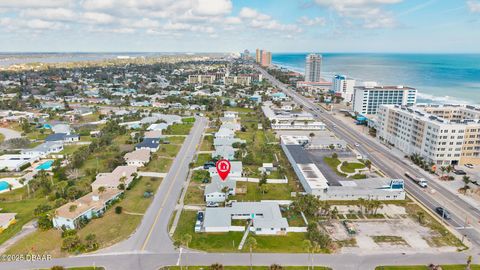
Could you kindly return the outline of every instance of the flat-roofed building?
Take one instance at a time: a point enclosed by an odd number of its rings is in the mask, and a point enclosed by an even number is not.
[[[382,141],[394,146],[399,149],[407,155],[412,155],[416,154],[422,157],[428,162],[442,166],[446,165],[469,164],[467,163],[480,165],[480,108],[475,106],[455,105],[420,105],[411,107],[388,105],[379,106],[379,111],[376,120],[377,137]]]
[[[382,200],[405,200],[405,195],[403,179],[373,178],[361,180],[348,180],[350,179],[340,180],[326,177],[324,173],[320,169],[318,165],[318,159],[314,150],[309,150],[304,147],[308,144],[307,138],[299,136],[284,136],[281,136],[281,146],[303,187],[306,193],[316,196],[321,200],[356,200],[361,198],[365,199]]]
[[[367,82],[362,86],[355,86],[352,100],[353,102],[353,111],[356,113],[366,115],[364,114],[371,115],[376,114],[380,105],[397,105],[412,106],[416,104],[417,89],[401,85],[397,86],[380,86],[374,82]]]

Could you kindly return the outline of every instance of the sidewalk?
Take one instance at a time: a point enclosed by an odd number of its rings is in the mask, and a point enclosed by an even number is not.
[[[5,253],[8,249],[18,241],[22,239],[32,233],[36,231],[36,227],[33,225],[37,222],[34,220],[29,222],[23,226],[20,232],[19,232],[14,236],[9,239],[1,245],[0,246],[0,254],[1,254]]]

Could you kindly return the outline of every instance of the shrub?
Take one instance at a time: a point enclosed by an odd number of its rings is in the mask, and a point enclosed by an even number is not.
[[[115,213],[117,214],[121,214],[123,209],[121,206],[116,206],[115,209]]]

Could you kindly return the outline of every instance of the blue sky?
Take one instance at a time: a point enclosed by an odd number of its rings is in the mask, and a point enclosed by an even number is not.
[[[0,51],[8,52],[25,51],[95,51],[216,52],[233,52],[260,47],[276,52],[411,52],[434,53],[441,52],[464,53],[480,53],[480,0],[427,0],[423,1],[405,0],[141,0],[24,0],[18,1],[0,0]]]

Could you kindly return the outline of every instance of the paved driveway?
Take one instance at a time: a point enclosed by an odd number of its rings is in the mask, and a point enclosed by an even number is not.
[[[21,133],[17,131],[11,129],[5,128],[0,128],[0,133],[4,135],[5,136],[5,140],[13,139],[14,138],[19,138],[21,137]]]

